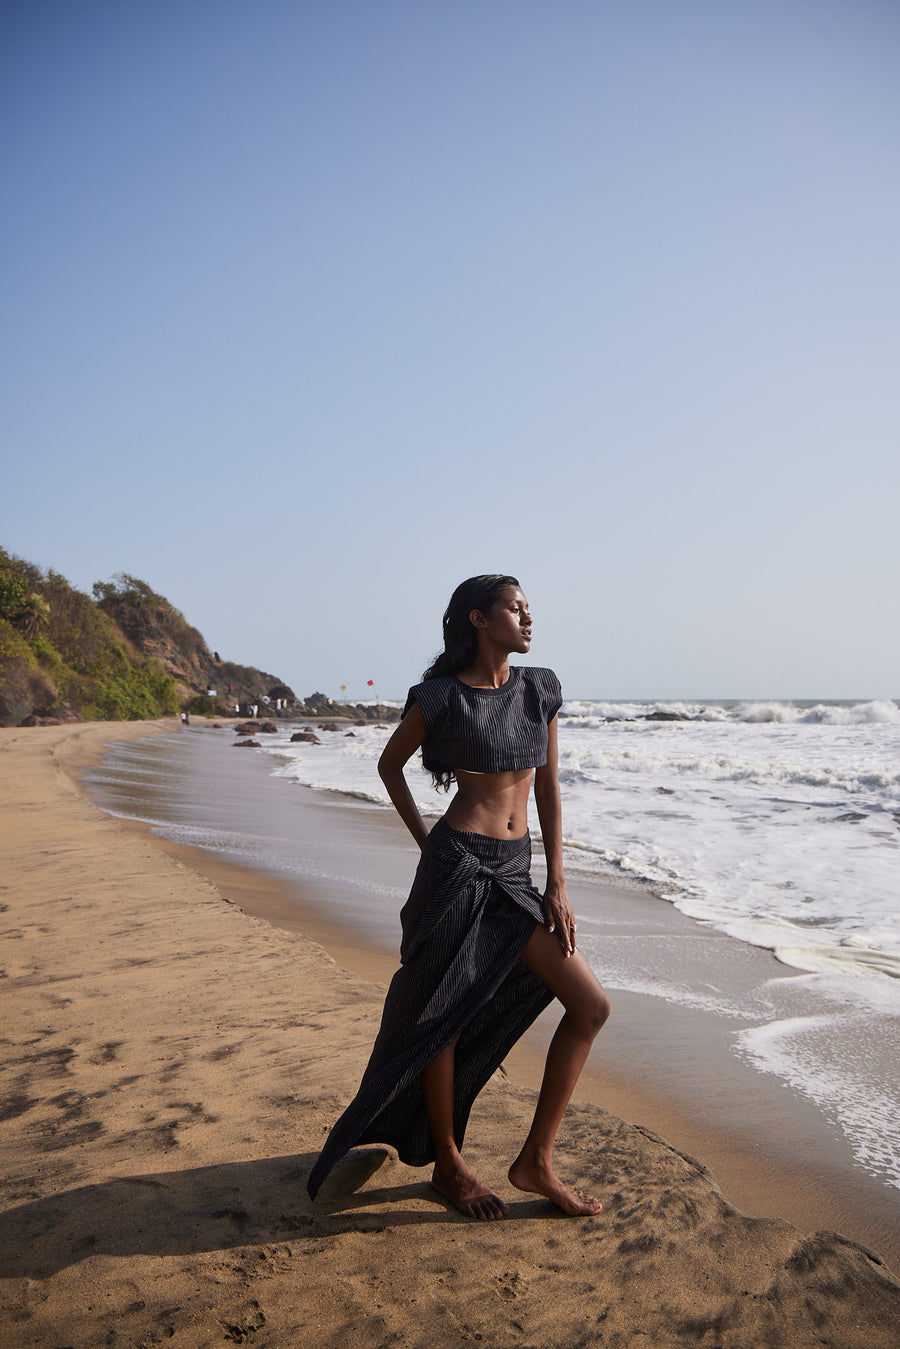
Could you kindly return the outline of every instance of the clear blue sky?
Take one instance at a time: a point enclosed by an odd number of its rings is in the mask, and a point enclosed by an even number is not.
[[[0,15],[3,387],[0,543],[82,587],[127,570],[168,596],[225,657],[263,666],[297,688],[401,696],[437,648],[441,610],[458,579],[487,569],[517,573],[537,615],[532,661],[557,667],[570,697],[879,697],[900,695],[900,435],[900,6],[893,0],[415,0],[6,0]]]

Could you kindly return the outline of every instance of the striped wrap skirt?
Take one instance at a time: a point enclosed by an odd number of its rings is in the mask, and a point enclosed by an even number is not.
[[[401,912],[401,965],[389,986],[378,1035],[356,1097],[334,1126],[307,1182],[313,1198],[333,1166],[352,1146],[384,1142],[394,1147],[403,1162],[420,1167],[436,1159],[421,1086],[422,1070],[455,1039],[454,1135],[460,1149],[475,1098],[519,1038],[554,997],[544,983],[519,960],[536,926],[544,921],[541,896],[530,880],[531,836],[508,840],[455,830],[442,819],[433,828],[424,847],[409,897]]]

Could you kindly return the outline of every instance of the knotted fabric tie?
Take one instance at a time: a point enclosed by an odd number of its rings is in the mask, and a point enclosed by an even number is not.
[[[422,1020],[437,1019],[444,1015],[453,1000],[459,998],[460,989],[477,983],[483,976],[484,953],[477,959],[485,906],[495,885],[514,903],[538,921],[542,921],[540,898],[529,878],[530,845],[523,840],[524,846],[505,860],[491,866],[464,846],[457,832],[441,840],[434,856],[427,859],[434,864],[434,889],[426,908],[418,917],[415,930],[402,952],[402,961],[406,965],[426,943],[430,945],[437,964],[444,967],[444,973],[422,1013]],[[441,928],[456,906],[461,904],[466,908],[466,932],[460,945],[452,939],[448,942],[447,964],[440,958]]]

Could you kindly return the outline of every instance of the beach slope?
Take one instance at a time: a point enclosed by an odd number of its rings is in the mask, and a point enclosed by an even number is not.
[[[191,869],[90,804],[69,775],[108,742],[154,732],[154,725],[105,725],[0,730],[0,803],[3,1063],[0,1102],[0,1342],[4,1349],[172,1344],[181,1349],[237,1343],[261,1346],[455,1346],[477,1340],[492,1346],[681,1346],[897,1349],[900,1284],[875,1254],[833,1233],[803,1234],[781,1220],[749,1219],[729,1205],[702,1164],[595,1106],[573,1105],[562,1128],[557,1160],[564,1178],[597,1194],[605,1205],[600,1217],[572,1221],[499,1183],[532,1110],[533,1093],[496,1078],[472,1114],[470,1154],[477,1168],[513,1206],[508,1221],[479,1225],[462,1220],[428,1189],[427,1173],[406,1168],[387,1149],[359,1149],[337,1168],[314,1206],[303,1182],[331,1122],[353,1093],[377,1027],[383,990],[341,971],[319,945],[246,915]]]

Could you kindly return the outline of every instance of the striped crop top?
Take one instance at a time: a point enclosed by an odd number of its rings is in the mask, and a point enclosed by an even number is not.
[[[500,688],[473,688],[451,675],[433,678],[410,689],[403,716],[416,701],[422,712],[426,733],[422,748],[423,764],[427,770],[487,773],[534,768],[547,763],[547,727],[562,705],[561,687],[554,671],[544,668],[510,667],[509,678]]]

